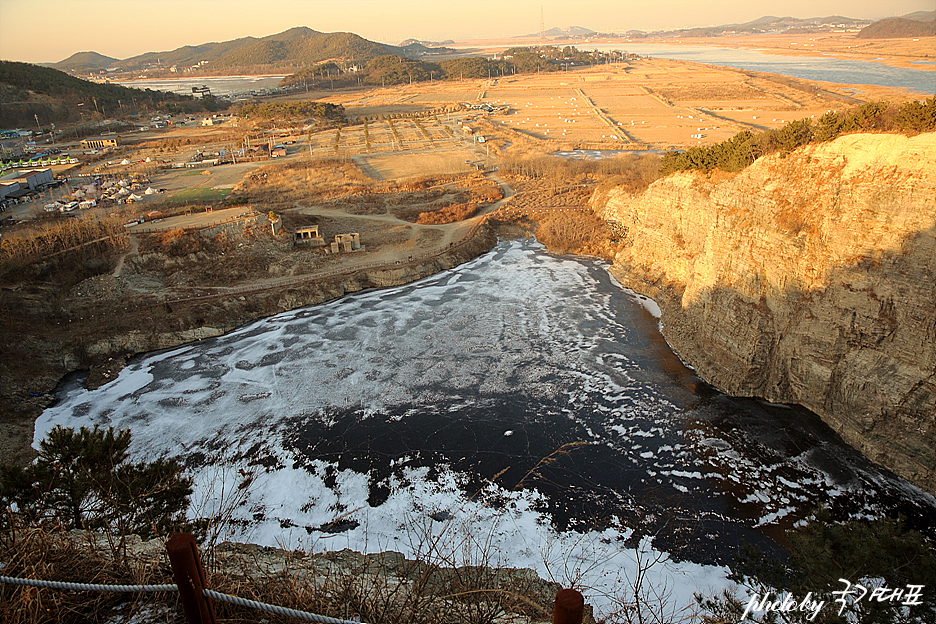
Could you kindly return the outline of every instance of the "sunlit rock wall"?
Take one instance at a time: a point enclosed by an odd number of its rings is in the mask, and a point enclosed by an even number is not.
[[[616,257],[613,272],[622,283],[655,298],[663,310],[664,334],[675,350],[706,379],[727,393],[801,404],[815,411],[850,443],[871,458],[934,493],[936,488],[936,133],[909,138],[896,135],[849,135],[830,142],[760,159],[739,174],[678,173],[655,183],[637,197],[617,189],[595,195],[591,203],[600,216],[624,226],[626,246]]]

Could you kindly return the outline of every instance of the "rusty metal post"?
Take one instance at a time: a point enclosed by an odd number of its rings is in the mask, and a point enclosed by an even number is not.
[[[171,536],[166,545],[168,555],[178,589],[185,616],[188,624],[217,624],[212,604],[209,598],[202,594],[206,584],[205,576],[198,553],[194,537],[188,533],[182,533]]]
[[[554,615],[553,624],[582,624],[584,612],[584,598],[582,594],[576,590],[572,589],[562,589],[557,592],[555,600]]]

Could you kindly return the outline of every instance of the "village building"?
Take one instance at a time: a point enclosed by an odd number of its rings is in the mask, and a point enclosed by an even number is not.
[[[26,189],[33,191],[45,185],[54,183],[55,179],[51,169],[45,168],[46,169],[23,170],[18,170],[7,173],[0,177],[0,183],[17,182],[20,189]]]
[[[16,199],[28,193],[28,189],[23,189],[18,181],[14,181],[0,180],[0,203],[9,199]]]
[[[99,137],[84,139],[80,141],[80,145],[81,149],[94,149],[115,148],[119,146],[119,136],[114,136],[112,137]]]

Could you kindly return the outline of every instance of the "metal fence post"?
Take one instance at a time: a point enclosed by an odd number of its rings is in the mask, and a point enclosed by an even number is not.
[[[572,589],[562,589],[557,592],[555,600],[554,615],[553,624],[582,624],[584,612],[584,598],[582,594],[576,590]]]
[[[167,542],[166,547],[184,611],[188,624],[217,624],[212,604],[209,598],[203,595],[206,583],[204,571],[201,564],[194,537],[188,533],[181,533],[172,536]]]

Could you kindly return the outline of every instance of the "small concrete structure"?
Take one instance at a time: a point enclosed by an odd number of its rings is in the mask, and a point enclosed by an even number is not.
[[[294,234],[294,244],[309,244],[315,246],[320,246],[325,244],[325,242],[319,231],[318,225],[297,228]]]
[[[359,233],[348,233],[344,234],[339,234],[335,236],[335,240],[330,245],[331,253],[350,252],[363,250],[364,248],[360,243],[360,238]]]

